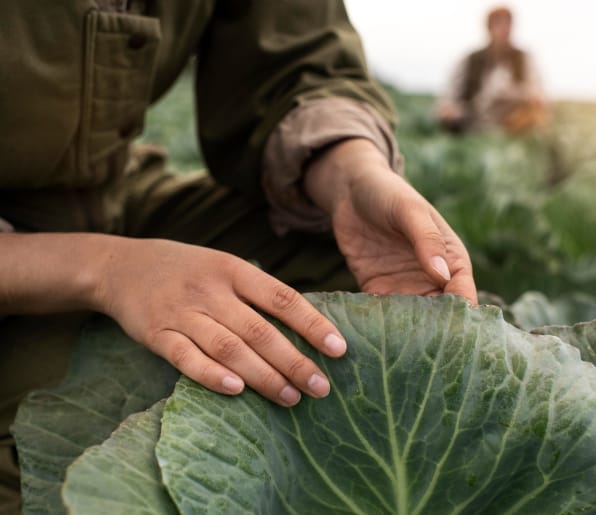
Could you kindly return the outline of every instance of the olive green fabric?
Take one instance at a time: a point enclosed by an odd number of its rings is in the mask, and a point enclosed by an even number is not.
[[[16,451],[13,439],[9,437],[4,438],[0,437],[0,515],[16,515],[20,512],[19,477],[17,463]]]
[[[127,144],[142,131],[146,106],[170,86],[195,50],[200,33],[208,22],[212,1],[165,0],[155,3],[156,16],[141,16],[111,12],[100,12],[94,0],[20,0],[0,3],[0,153],[3,161],[0,170],[0,188],[33,188],[67,186],[86,187],[103,183],[124,169]]]
[[[350,25],[342,0],[304,0],[289,2],[274,0],[154,0],[146,2],[148,16],[99,11],[94,0],[23,0],[0,3],[0,128],[0,189],[54,188],[64,186],[86,188],[112,180],[125,169],[127,144],[142,131],[146,108],[172,84],[192,54],[196,54],[199,129],[202,147],[209,167],[219,182],[260,195],[260,164],[265,141],[280,119],[294,106],[307,99],[337,95],[368,102],[393,121],[391,108],[380,89],[370,80],[358,36]]]
[[[201,42],[197,72],[197,91],[200,139],[208,166],[218,181],[254,193],[260,188],[259,178],[262,150],[268,137],[279,122],[292,107],[311,99],[333,96],[347,97],[371,104],[390,121],[394,122],[391,104],[370,78],[359,38],[350,23],[342,0],[305,0],[286,2],[275,0],[229,0],[218,3],[209,27]]]
[[[358,36],[351,27],[341,0],[304,0],[289,2],[274,0],[147,0],[145,16],[99,10],[95,0],[21,0],[0,3],[0,217],[23,231],[98,231],[135,236],[170,238],[221,249],[259,262],[264,269],[299,289],[354,289],[356,285],[331,237],[294,233],[278,239],[269,228],[266,206],[261,203],[260,178],[261,158],[268,136],[289,110],[309,99],[341,95],[371,104],[392,123],[391,105],[369,77]],[[6,428],[23,393],[61,376],[80,317],[30,319],[13,317],[0,321],[0,513],[14,502],[16,481],[13,448]],[[196,82],[200,140],[209,168],[222,187],[203,174],[183,178],[166,172],[163,156],[156,152],[129,153],[130,143],[142,130],[146,110],[175,80],[192,55],[196,55]],[[250,193],[250,197],[237,194],[238,189]]]
[[[331,236],[297,232],[278,237],[271,230],[267,217],[267,206],[214,182],[206,172],[184,175],[168,172],[163,154],[154,152],[150,147],[141,152],[135,152],[137,169],[130,172],[120,184],[118,221],[108,220],[108,226],[118,225],[120,234],[143,238],[165,238],[222,250],[255,262],[266,271],[301,291],[319,290],[356,290],[357,286]],[[9,417],[3,416],[3,401],[20,398],[21,389],[13,389],[14,384],[27,375],[26,366],[38,357],[44,369],[43,373],[35,372],[32,387],[38,387],[54,378],[52,370],[62,370],[61,348],[56,341],[50,345],[41,343],[69,324],[76,330],[68,330],[67,334],[76,333],[81,315],[62,317],[8,317],[0,322],[0,435],[4,434]],[[86,218],[75,212],[71,219],[77,230],[87,230],[79,224]],[[30,213],[22,212],[23,216],[31,221],[35,220],[38,212]],[[12,344],[12,340],[20,342],[18,352]],[[55,353],[59,364],[53,363],[51,358]],[[65,225],[65,230],[74,230],[74,226]],[[46,219],[41,219],[44,230]],[[35,231],[40,229],[34,226],[29,229]]]
[[[161,237],[216,248],[255,261],[267,271],[300,290],[355,290],[357,286],[332,238],[327,236],[295,232],[279,238],[272,232],[267,219],[267,206],[217,184],[204,172],[184,176],[167,172],[164,154],[151,147],[142,147],[135,150],[127,173],[110,195],[103,193],[93,196],[89,190],[85,199],[78,198],[76,190],[70,198],[79,200],[69,205],[73,213],[61,221],[63,230],[88,230],[84,223],[92,223],[97,230],[118,227],[120,233],[137,237]],[[9,317],[0,321],[0,514],[11,513],[18,499],[18,472],[14,463],[14,450],[8,428],[16,413],[17,405],[28,391],[59,381],[65,373],[71,347],[86,316],[81,314],[41,317]],[[29,212],[21,205],[18,212],[22,220],[27,220],[28,230],[48,230],[48,219],[40,216],[36,208]],[[91,202],[96,218],[83,215],[84,200]],[[57,206],[62,198],[57,193],[48,204]],[[111,208],[117,203],[120,208],[115,211]],[[97,226],[102,219],[106,227]],[[103,203],[108,207],[102,214]]]
[[[52,384],[58,384],[65,374],[69,360],[70,349],[86,316],[85,314],[65,314],[56,316],[36,317],[9,317],[0,321],[0,515],[11,515],[19,512],[19,477],[17,465],[17,457],[14,441],[9,433],[9,427],[14,418],[18,404],[29,391]]]

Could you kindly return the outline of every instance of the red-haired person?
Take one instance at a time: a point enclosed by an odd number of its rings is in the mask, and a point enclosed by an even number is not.
[[[511,133],[520,133],[543,125],[545,120],[545,102],[540,80],[532,59],[529,54],[513,45],[511,38],[513,19],[512,13],[508,8],[500,7],[490,11],[487,17],[487,27],[490,41],[487,46],[468,55],[458,64],[443,95],[437,104],[437,114],[442,127],[454,132],[500,128]]]

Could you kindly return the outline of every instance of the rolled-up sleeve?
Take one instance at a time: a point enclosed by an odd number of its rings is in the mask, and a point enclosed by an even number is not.
[[[265,198],[265,191],[279,209],[293,194],[287,184],[294,183],[306,157],[319,146],[350,137],[368,137],[383,147],[391,146],[389,135],[395,119],[391,104],[382,89],[370,78],[360,41],[348,18],[342,0],[226,0],[217,3],[208,29],[201,40],[198,53],[196,92],[201,146],[209,169],[219,182]],[[335,104],[315,103],[324,99],[344,99],[337,111],[324,107],[324,115],[314,116],[316,108]],[[274,157],[265,159],[265,146]]]
[[[14,232],[14,227],[8,222],[2,218],[0,218],[0,233],[3,232]]]
[[[392,129],[385,119],[369,104],[345,98],[336,97],[311,100],[290,111],[271,135],[266,145],[263,162],[263,187],[271,208],[271,220],[273,229],[279,234],[295,229],[317,232],[327,231],[330,227],[330,217],[310,201],[303,192],[302,179],[305,166],[318,151],[343,140],[354,138],[364,138],[370,140],[385,156],[391,168],[398,173],[402,173],[402,159],[399,153]]]

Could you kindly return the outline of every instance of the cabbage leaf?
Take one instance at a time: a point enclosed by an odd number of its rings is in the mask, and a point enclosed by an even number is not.
[[[159,432],[157,411],[130,418],[102,446],[92,448],[70,466],[63,491],[71,514],[118,513],[115,502],[124,507],[139,506],[139,513],[161,513],[161,505],[139,505],[139,498],[167,500],[164,487],[180,513],[250,514],[463,514],[590,513],[596,511],[596,374],[595,365],[581,360],[579,349],[563,341],[573,330],[546,328],[557,335],[532,335],[505,322],[498,307],[473,308],[462,298],[447,296],[431,298],[338,293],[309,294],[312,303],[336,324],[348,341],[349,351],[343,359],[326,359],[285,326],[277,325],[304,352],[313,358],[329,376],[333,387],[327,399],[304,399],[293,409],[280,408],[249,390],[234,398],[216,394],[182,377],[166,403]],[[63,420],[62,435],[82,430],[70,420]],[[594,345],[594,327],[581,333],[585,345]],[[145,382],[155,382],[157,376],[144,376]],[[147,464],[145,476],[138,464]],[[91,407],[98,400],[90,396]]]
[[[61,385],[55,388],[32,392],[20,405],[15,422],[11,429],[16,439],[19,456],[24,514],[35,513],[54,514],[65,512],[60,493],[66,469],[70,463],[89,447],[103,442],[128,415],[145,409],[171,393],[179,373],[166,362],[132,340],[112,321],[104,317],[98,317],[86,327],[76,345],[66,379]]]
[[[349,355],[337,361],[320,357],[292,332],[285,333],[305,352],[316,358],[332,381],[332,394],[324,400],[307,400],[290,410],[279,408],[251,393],[235,398],[220,397],[183,378],[166,404],[157,454],[165,483],[181,513],[322,513],[472,514],[483,513],[566,513],[596,510],[596,373],[593,366],[580,360],[579,351],[554,337],[530,335],[504,323],[498,308],[473,309],[459,298],[378,297],[344,294],[321,294],[310,300],[338,326],[349,342]]]

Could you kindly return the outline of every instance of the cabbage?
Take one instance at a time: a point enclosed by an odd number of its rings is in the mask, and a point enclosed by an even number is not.
[[[238,397],[219,396],[182,377],[166,402],[129,418],[104,442],[102,436],[114,420],[89,425],[87,417],[63,418],[56,404],[50,429],[43,404],[24,402],[14,428],[20,449],[39,449],[24,462],[26,513],[36,511],[48,497],[31,485],[42,478],[58,453],[53,447],[58,434],[65,444],[86,432],[95,433],[101,445],[89,447],[52,481],[63,481],[62,498],[70,513],[201,513],[324,514],[333,513],[390,514],[590,513],[596,511],[596,373],[593,364],[581,360],[580,351],[557,336],[529,334],[506,323],[498,307],[471,307],[459,297],[370,296],[365,294],[323,293],[308,296],[315,306],[337,324],[349,343],[349,353],[339,361],[323,357],[285,327],[279,326],[302,351],[315,359],[330,378],[333,392],[324,400],[303,399],[296,407],[284,410],[248,390]],[[93,369],[109,387],[121,383],[121,395],[128,396],[126,368],[114,369],[99,356],[86,357],[92,349],[79,347],[69,378],[71,385],[83,370],[88,382]],[[158,375],[145,372],[145,359],[155,359],[143,351],[134,364],[137,375],[145,375],[146,384],[157,383]],[[594,325],[568,340],[593,349]],[[107,405],[98,401],[99,389],[82,412],[102,412]],[[116,339],[120,348],[135,347],[122,333]],[[100,335],[115,329],[106,322],[94,330]],[[575,330],[551,328],[565,338]],[[47,512],[59,512],[65,508],[57,502]]]

